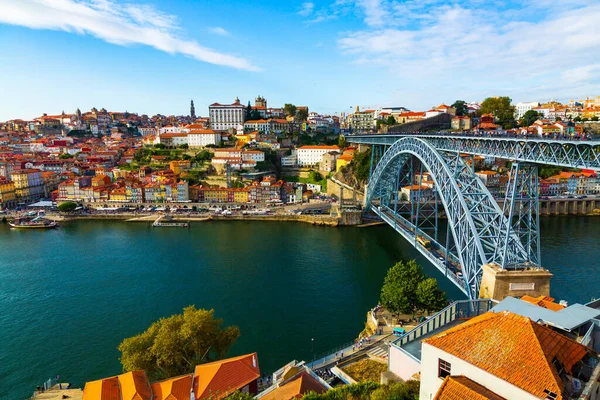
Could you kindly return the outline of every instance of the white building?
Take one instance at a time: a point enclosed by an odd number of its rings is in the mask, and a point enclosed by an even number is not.
[[[187,134],[188,138],[188,143],[189,147],[205,147],[209,145],[217,146],[221,141],[221,134],[212,130],[203,130],[193,129]]]
[[[319,145],[317,146],[303,146],[297,149],[297,162],[298,166],[303,167],[313,166],[318,163],[320,163],[324,154],[331,151],[336,151],[341,153],[339,146],[333,146]]]
[[[242,153],[242,158],[244,161],[251,160],[258,162],[264,162],[265,160],[265,153],[259,150],[244,150]]]
[[[598,399],[598,378],[589,378],[600,372],[598,354],[589,348],[545,325],[536,323],[532,319],[506,311],[488,312],[421,342],[420,400],[437,398],[492,399]],[[457,393],[461,393],[462,397],[451,397]],[[589,372],[581,374],[582,367]]]
[[[298,160],[297,154],[296,150],[292,150],[291,155],[287,156],[282,156],[280,162],[281,162],[281,166],[284,167],[292,168],[297,166]]]
[[[541,106],[539,102],[520,102],[516,104],[516,118],[517,120],[521,119],[526,112],[533,109],[533,108]]]
[[[237,130],[241,128],[243,130],[246,108],[245,106],[241,104],[239,98],[236,98],[235,102],[229,105],[214,103],[209,106],[209,110],[210,128],[214,130],[227,130],[232,128]]]
[[[157,134],[157,129],[154,127],[138,127],[138,131],[143,137],[155,135]]]

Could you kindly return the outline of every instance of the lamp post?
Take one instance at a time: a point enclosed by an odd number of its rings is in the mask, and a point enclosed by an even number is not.
[[[315,360],[314,347],[314,338],[311,338],[311,351],[313,358],[313,365]]]

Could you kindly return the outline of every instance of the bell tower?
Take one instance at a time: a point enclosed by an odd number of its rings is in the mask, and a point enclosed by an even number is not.
[[[190,116],[192,119],[196,119],[195,108],[193,100],[191,100],[190,111]]]

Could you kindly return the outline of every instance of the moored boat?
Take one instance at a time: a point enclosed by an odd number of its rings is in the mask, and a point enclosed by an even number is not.
[[[15,229],[50,229],[58,227],[57,221],[50,220],[42,217],[32,218],[18,218],[14,220],[9,222],[10,226]]]

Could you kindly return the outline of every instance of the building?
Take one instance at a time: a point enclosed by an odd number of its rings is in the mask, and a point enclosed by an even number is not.
[[[150,383],[144,371],[135,371],[86,383],[83,392],[83,400],[103,400],[124,399],[147,400],[192,400],[208,399],[217,400],[225,398],[234,392],[239,391],[256,395],[258,391],[258,380],[260,373],[256,352],[245,355],[226,359],[196,366],[193,374],[187,374],[152,383]]]
[[[340,154],[336,151],[331,151],[324,154],[323,153],[322,159],[319,165],[319,170],[328,173],[335,170],[336,168],[336,161]]]
[[[297,165],[301,167],[308,167],[313,166],[322,161],[322,158],[325,153],[332,151],[340,152],[340,148],[337,146],[318,145],[314,146],[303,146],[297,149]]]
[[[241,126],[243,130],[246,111],[246,107],[241,104],[239,98],[236,98],[233,104],[225,104],[213,103],[209,107],[210,128],[214,130],[226,130],[233,129],[238,130]]]
[[[421,376],[420,399],[449,399],[451,391],[457,390],[456,386],[462,386],[463,398],[481,398],[482,393],[488,393],[488,399],[551,399],[556,400],[576,398],[583,399],[595,398],[598,393],[598,378],[600,367],[597,353],[587,347],[547,326],[535,322],[530,318],[506,311],[486,313],[422,341],[421,354]],[[585,392],[592,397],[579,397]]]
[[[487,170],[485,171],[480,171],[475,173],[483,183],[494,197],[497,198],[500,196],[500,174],[496,171]]]
[[[13,182],[4,177],[0,176],[0,209],[12,208],[16,206],[17,204],[15,191],[15,187]]]
[[[534,109],[535,108],[540,106],[540,102],[520,102],[516,104],[515,109],[515,116],[516,120],[518,120],[522,118],[526,112]]]
[[[187,143],[190,148],[200,148],[208,146],[218,146],[221,142],[221,134],[211,129],[190,129],[187,135]]]
[[[322,379],[303,363],[293,361],[273,373],[273,384],[254,398],[265,400],[284,400],[301,399],[306,393],[313,392],[320,394],[327,391],[332,388],[327,382]]]
[[[408,201],[412,203],[419,202],[419,199],[421,202],[435,199],[433,189],[430,185],[422,185],[414,185],[406,186],[401,188],[401,201]]]
[[[397,123],[400,124],[404,124],[410,122],[418,121],[424,119],[426,116],[426,112],[406,112],[400,114],[396,117],[395,118]]]
[[[36,201],[44,197],[47,195],[42,172],[41,170],[33,169],[25,169],[12,172],[11,179],[14,184],[16,197],[19,202],[27,202]]]
[[[452,118],[451,123],[451,129],[456,130],[460,130],[467,131],[471,129],[471,118],[468,116],[456,116]]]
[[[376,126],[375,110],[370,110],[360,111],[357,105],[355,112],[351,116],[350,122],[352,131],[356,133],[372,133]]]

